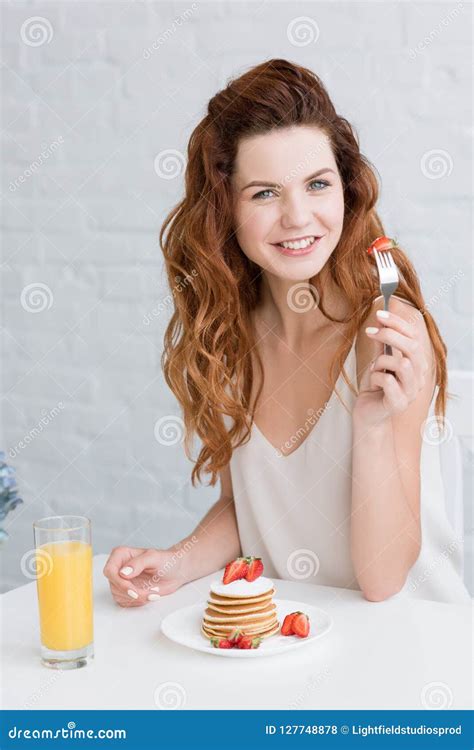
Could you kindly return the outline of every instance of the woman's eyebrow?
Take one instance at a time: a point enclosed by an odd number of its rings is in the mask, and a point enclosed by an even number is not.
[[[249,187],[258,186],[262,186],[274,188],[278,188],[282,186],[277,183],[273,183],[262,180],[257,180],[249,183],[240,189],[243,191]],[[313,174],[305,178],[304,182],[311,180],[326,172],[331,172],[335,174],[334,170],[330,168],[322,168]]]

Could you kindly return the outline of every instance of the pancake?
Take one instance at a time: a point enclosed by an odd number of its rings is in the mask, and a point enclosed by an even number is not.
[[[258,635],[266,632],[279,624],[277,620],[274,619],[258,627],[249,627],[242,632],[247,635]],[[236,628],[222,627],[215,627],[204,622],[202,624],[202,628],[209,633],[223,637],[229,636]]]
[[[278,620],[276,607],[273,601],[275,590],[271,579],[260,576],[253,581],[238,579],[228,584],[224,584],[220,581],[212,581],[210,588],[210,592],[203,615],[201,623],[201,634],[208,639],[213,636],[222,638],[230,635],[234,630],[238,629],[246,635],[267,637],[278,632],[280,627]]]
[[[244,579],[239,579],[225,585],[222,581],[212,581],[210,587],[211,594],[220,597],[231,597],[241,599],[249,597],[253,598],[272,593],[273,589],[273,582],[268,578],[261,576],[253,581],[248,581]]]
[[[218,612],[217,613],[211,608],[207,608],[204,613],[204,619],[207,621],[219,623],[224,623],[233,622],[240,625],[242,622],[259,621],[266,619],[270,615],[276,612],[276,607],[273,603],[268,605],[265,609],[255,612],[250,612],[238,614],[222,614]]]
[[[265,638],[277,633],[280,627],[277,621],[276,624],[267,630],[259,633],[258,634],[260,637]],[[215,633],[208,629],[202,624],[201,629],[202,634],[207,640],[213,636],[222,637],[222,633]],[[249,635],[258,635],[253,633],[249,633]],[[230,632],[225,635],[230,635],[231,630]]]
[[[237,628],[246,633],[265,630],[277,620],[276,615],[273,613],[261,620],[255,621],[250,621],[235,623],[221,623],[208,620],[204,617],[202,623],[207,629],[215,630],[219,632],[228,632]]]
[[[266,609],[271,600],[270,598],[261,603],[249,604],[241,604],[235,603],[235,605],[229,606],[224,606],[218,605],[209,600],[207,603],[209,608],[216,612],[224,614],[243,614],[253,612],[257,612]]]
[[[246,603],[247,604],[264,602],[270,600],[276,592],[273,588],[272,590],[265,594],[260,596],[240,598],[231,596],[222,597],[210,592],[209,601],[224,606],[229,606]]]

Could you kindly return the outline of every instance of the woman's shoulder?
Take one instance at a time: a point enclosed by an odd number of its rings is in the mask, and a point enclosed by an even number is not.
[[[422,313],[411,301],[394,294],[390,298],[389,309],[397,314],[401,314],[401,311],[409,311],[411,315],[418,315],[422,317]],[[384,303],[383,295],[380,295],[374,299],[372,303],[373,311],[373,315],[379,309],[383,309]]]

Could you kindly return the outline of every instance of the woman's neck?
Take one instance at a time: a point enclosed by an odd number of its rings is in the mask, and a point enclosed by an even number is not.
[[[264,272],[262,279],[260,302],[254,312],[256,323],[262,324],[260,331],[270,330],[292,350],[302,349],[307,341],[311,340],[329,326],[336,325],[323,314],[319,307],[319,297],[315,285],[309,281],[298,282],[280,278]],[[340,290],[336,288],[328,273],[322,268],[319,278],[323,294],[324,307],[328,314],[337,319],[344,318],[349,312],[348,305]]]

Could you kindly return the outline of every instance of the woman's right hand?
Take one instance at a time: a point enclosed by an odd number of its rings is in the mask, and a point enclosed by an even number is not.
[[[187,581],[180,574],[181,562],[176,553],[168,550],[163,550],[120,546],[113,549],[102,571],[108,580],[113,598],[121,607],[137,607],[159,599],[162,595],[171,594]]]

